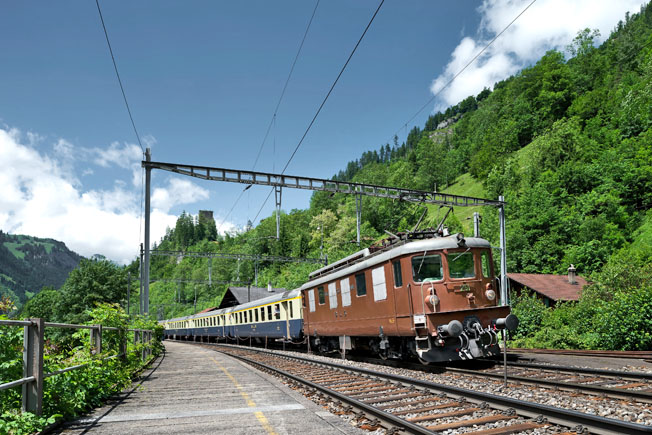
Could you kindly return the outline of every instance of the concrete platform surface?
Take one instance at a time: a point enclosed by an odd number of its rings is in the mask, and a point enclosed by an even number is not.
[[[166,352],[153,363],[152,368],[143,373],[142,379],[101,408],[78,420],[67,424],[56,433],[67,434],[198,434],[226,433],[231,434],[358,434],[365,433],[325,410],[271,377],[228,356],[194,345],[165,341]]]

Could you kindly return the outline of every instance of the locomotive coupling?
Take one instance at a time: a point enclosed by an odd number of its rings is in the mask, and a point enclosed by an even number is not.
[[[495,320],[495,325],[497,329],[507,329],[511,331],[515,330],[519,326],[519,321],[518,317],[513,314],[509,314],[506,318],[499,318]]]
[[[461,322],[457,320],[452,320],[447,324],[438,326],[438,331],[440,335],[447,337],[458,337],[463,331],[463,326]]]

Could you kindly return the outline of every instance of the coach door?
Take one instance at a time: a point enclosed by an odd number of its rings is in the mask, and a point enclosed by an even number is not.
[[[290,336],[290,316],[291,314],[290,305],[289,301],[283,301],[282,304],[282,310],[285,314],[286,326],[286,333],[285,335],[289,340]]]

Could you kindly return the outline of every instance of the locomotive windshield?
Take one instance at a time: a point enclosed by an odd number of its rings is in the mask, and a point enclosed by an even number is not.
[[[473,253],[469,252],[464,252],[462,253],[453,253],[447,254],[447,259],[449,270],[449,274],[450,278],[470,278],[475,276]]]
[[[424,256],[416,256],[412,258],[412,269],[414,282],[433,281],[443,280],[443,269],[440,255],[426,255]]]

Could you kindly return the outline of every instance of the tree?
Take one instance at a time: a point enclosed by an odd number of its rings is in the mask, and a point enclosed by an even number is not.
[[[42,318],[50,322],[54,321],[57,316],[56,308],[61,302],[61,293],[57,290],[47,287],[43,289],[35,296],[27,302],[22,311],[22,317],[27,318]]]
[[[90,319],[86,311],[95,307],[96,303],[124,303],[126,296],[126,284],[127,280],[126,269],[106,260],[91,260],[83,259],[77,269],[73,270],[62,287],[59,302],[57,306],[57,320],[78,324],[83,323]]]

